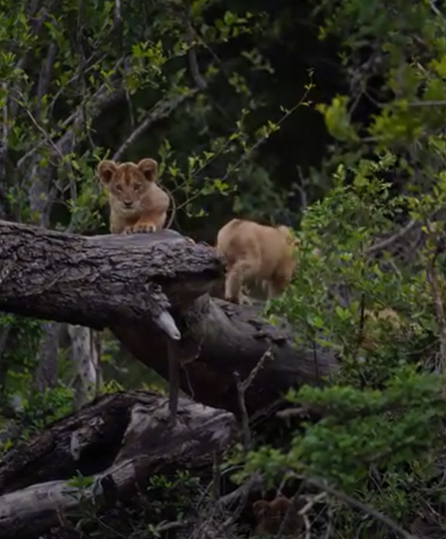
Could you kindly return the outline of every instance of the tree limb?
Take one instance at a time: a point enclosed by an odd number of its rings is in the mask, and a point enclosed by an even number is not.
[[[134,356],[167,380],[169,376],[169,351],[167,337],[170,329],[177,328],[181,336],[175,347],[181,368],[180,377],[181,389],[196,400],[211,406],[224,408],[240,415],[237,386],[233,373],[237,371],[242,379],[246,379],[268,349],[275,360],[267,361],[244,394],[248,413],[263,409],[281,397],[291,387],[306,383],[315,384],[338,368],[338,363],[334,352],[307,350],[295,345],[293,331],[283,320],[273,327],[265,322],[257,306],[241,307],[209,296],[207,292],[223,277],[223,262],[214,248],[201,244],[192,244],[171,229],[150,234],[85,237],[45,230],[29,226],[0,222],[0,309],[7,312],[98,328],[108,327]],[[160,323],[163,312],[174,325]]]
[[[0,534],[1,539],[33,538],[58,523],[59,515],[77,507],[81,501],[94,500],[103,506],[113,497],[121,501],[145,485],[147,476],[166,473],[173,468],[190,468],[211,461],[210,453],[226,449],[234,434],[235,420],[231,413],[205,407],[183,398],[179,402],[179,417],[175,426],[169,425],[167,400],[152,393],[143,392],[119,393],[104,396],[94,403],[86,406],[78,413],[54,423],[28,442],[11,450],[0,463]],[[81,491],[67,481],[79,472],[92,478],[92,482]]]
[[[119,161],[131,145],[150,127],[159,120],[166,117],[174,110],[182,104],[183,102],[197,94],[199,90],[198,88],[194,88],[159,103],[148,113],[146,117],[132,132],[113,155],[112,160]]]

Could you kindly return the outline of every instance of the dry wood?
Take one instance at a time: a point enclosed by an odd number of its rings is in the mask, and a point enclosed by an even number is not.
[[[87,405],[78,413],[54,423],[29,442],[11,450],[0,463],[0,535],[2,539],[33,538],[59,523],[59,517],[76,508],[81,500],[80,491],[66,481],[77,475],[77,470],[94,481],[82,491],[82,500],[94,499],[99,505],[113,504],[118,500],[125,500],[138,488],[143,488],[151,474],[162,474],[177,469],[188,469],[212,463],[212,452],[221,452],[228,446],[234,433],[235,419],[229,412],[209,408],[186,399],[179,399],[178,418],[174,427],[169,422],[168,401],[158,395],[145,392],[130,392],[104,396],[94,403]]]
[[[263,320],[257,306],[236,306],[210,296],[206,293],[222,279],[224,266],[215,249],[206,245],[189,243],[179,234],[171,230],[130,236],[109,235],[90,237],[59,233],[24,225],[0,221],[0,309],[4,311],[98,328],[108,327],[134,356],[165,378],[169,377],[169,348],[167,335],[179,331],[180,339],[174,344],[181,366],[180,379],[181,389],[197,401],[238,413],[237,388],[233,373],[237,370],[242,380],[246,378],[268,349],[273,359],[266,362],[245,394],[246,410],[251,413],[268,406],[283,395],[289,387],[304,383],[317,384],[339,366],[333,352],[308,350],[295,346],[292,329],[283,322],[273,327]]]

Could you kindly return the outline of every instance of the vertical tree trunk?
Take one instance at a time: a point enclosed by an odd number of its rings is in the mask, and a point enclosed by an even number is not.
[[[38,391],[43,391],[47,388],[52,388],[56,386],[58,377],[58,359],[60,328],[60,324],[56,322],[45,322],[43,325],[43,335],[38,357],[38,365],[34,377],[34,388]]]
[[[75,392],[75,398],[76,408],[78,409],[96,397],[101,380],[99,361],[100,353],[99,342],[99,335],[91,329],[87,327],[76,325],[68,325],[68,332],[71,339],[71,357],[76,371]]]

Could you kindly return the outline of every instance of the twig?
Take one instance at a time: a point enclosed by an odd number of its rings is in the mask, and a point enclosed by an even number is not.
[[[260,370],[264,365],[267,360],[272,360],[273,356],[270,348],[263,355],[259,361],[249,374],[247,379],[243,383],[242,385],[244,393],[250,387]]]
[[[302,416],[303,414],[307,414],[311,412],[311,409],[303,406],[298,406],[300,407],[286,408],[288,409],[278,411],[276,414],[277,417],[286,419],[291,417]]]
[[[333,516],[333,510],[331,505],[330,500],[328,500],[327,507],[328,516],[328,520],[326,524],[326,530],[323,539],[330,539],[332,536]]]
[[[2,89],[5,94],[5,103],[2,110],[2,144],[5,150],[5,152],[8,147],[8,110],[8,101],[6,97],[8,91],[8,87],[6,82],[2,82]]]
[[[444,18],[442,14],[435,4],[435,0],[428,0],[428,2],[432,10],[435,14],[443,19]]]
[[[263,483],[260,474],[254,474],[241,486],[231,493],[220,498],[218,502],[219,508],[228,507],[237,501],[238,503],[237,507],[230,510],[231,516],[223,522],[222,527],[223,531],[227,529],[236,522],[246,505],[247,500],[250,493],[254,488],[258,487]]]
[[[362,292],[361,297],[360,311],[360,315],[359,328],[355,348],[352,355],[356,361],[359,349],[363,343],[364,339],[364,334],[365,312],[365,294],[366,293]]]
[[[305,528],[305,539],[310,539],[311,537],[311,527],[309,519],[307,515],[305,513],[302,517],[304,522]]]
[[[40,109],[42,104],[42,100],[45,94],[47,94],[50,85],[53,65],[55,60],[57,50],[57,46],[55,42],[51,41],[48,47],[47,54],[39,74],[39,78],[37,92],[37,102],[35,110],[35,114],[38,118],[41,112]]]
[[[78,109],[62,122],[61,127],[68,127],[71,123],[71,128],[64,133],[55,144],[59,149],[62,154],[68,153],[64,150],[70,146],[74,138],[75,132],[79,130],[85,121],[85,108],[86,106],[90,118],[96,116],[118,100],[122,99],[124,91],[121,85],[121,81],[117,81],[112,84],[109,82],[102,84],[94,94],[88,97]],[[29,151],[18,160],[17,165],[18,170],[24,166],[24,165],[47,141],[45,135],[42,140],[34,145]],[[115,71],[125,59],[122,57],[114,66]],[[110,91],[111,84],[114,91]]]
[[[190,0],[186,4],[185,24],[186,28],[186,40],[188,47],[188,59],[192,78],[196,86],[200,91],[204,91],[207,87],[207,83],[201,75],[199,70],[194,39],[194,30],[192,26],[191,15],[191,11]]]
[[[275,538],[278,539],[283,535],[285,530],[292,525],[293,521],[292,520],[292,516],[298,511],[299,505],[302,499],[300,495],[303,489],[304,483],[302,480],[296,492],[293,496],[286,512],[283,518]]]
[[[228,168],[228,170],[221,179],[224,183],[233,173],[237,171],[238,167],[253,154],[255,150],[265,142],[269,138],[269,134],[266,134],[254,143],[245,154],[244,153],[235,164]],[[294,113],[306,98],[310,90],[306,89],[302,97],[297,104],[287,111],[276,124],[278,128],[284,121]],[[178,206],[176,210],[180,210],[187,205],[200,196],[201,192],[200,191],[187,199],[184,203]],[[201,170],[208,166],[211,161],[217,157],[218,153],[213,158],[206,162],[198,171],[194,173],[193,177],[196,177]],[[227,146],[230,142],[229,140],[226,143]]]
[[[383,250],[387,248],[400,239],[412,230],[416,226],[418,222],[412,218],[409,223],[393,235],[390,237],[373,245],[365,250],[365,255],[369,256],[373,255],[379,251]]]
[[[251,435],[249,427],[249,417],[246,406],[244,395],[243,385],[241,381],[240,376],[238,372],[234,372],[234,377],[236,381],[238,401],[241,414],[242,426],[243,433],[244,447],[245,451],[248,451],[250,449],[251,441]]]
[[[170,522],[163,524],[159,524],[156,528],[157,533],[176,529],[188,526],[193,524],[197,521],[193,519],[186,519],[188,520]]]
[[[327,492],[323,492],[311,497],[304,507],[303,507],[299,510],[299,514],[303,515],[304,514],[308,512],[314,505],[327,497]]]
[[[169,414],[170,412],[169,422],[172,427],[176,425],[179,396],[180,386],[180,369],[179,360],[177,354],[177,348],[174,340],[167,336],[168,357],[169,379]]]
[[[441,371],[442,373],[446,372],[446,326],[445,311],[440,289],[438,278],[438,274],[436,266],[436,260],[437,256],[434,252],[428,259],[426,269],[426,273],[432,296],[435,308],[437,322],[439,333],[440,355]],[[430,234],[432,234],[429,224],[427,223],[427,228]]]
[[[259,473],[255,473],[250,476],[248,480],[235,490],[232,492],[223,496],[219,499],[218,503],[227,507],[231,505],[237,501],[241,498],[247,497],[252,490],[260,487],[263,481],[262,477]]]
[[[405,539],[420,539],[420,538],[408,532],[397,523],[385,515],[360,501],[353,498],[347,494],[340,491],[326,484],[314,479],[304,478],[305,483],[334,496],[354,508],[380,521],[396,533],[401,535]]]
[[[64,156],[62,153],[60,149],[57,145],[52,139],[51,137],[46,131],[38,122],[31,112],[27,109],[25,109],[26,114],[28,115],[31,121],[38,131],[42,134],[44,138],[47,142],[50,147],[52,147],[54,154],[57,154],[62,160]]]
[[[114,24],[116,25],[122,20],[121,11],[121,0],[115,0],[114,13]]]
[[[35,2],[31,8],[27,15],[30,19],[34,16],[34,20],[30,24],[32,33],[34,34],[33,38],[39,38],[41,30],[48,15],[53,12],[55,3],[60,0],[53,0],[46,5],[42,7],[37,17],[36,14],[40,2]],[[10,89],[9,102],[9,114],[11,120],[15,119],[19,106],[18,101],[14,99],[14,96],[20,94],[23,87],[23,78],[19,76],[15,85]],[[32,56],[30,53],[34,50],[30,47],[28,47],[17,63],[16,68],[18,72],[25,71],[28,67],[29,62]]]
[[[255,366],[251,371],[247,378],[242,382],[238,372],[234,372],[234,377],[236,381],[238,399],[238,403],[240,408],[244,442],[244,447],[245,451],[249,451],[251,444],[251,435],[249,425],[249,417],[246,406],[245,399],[245,394],[247,390],[251,385],[260,370],[263,366],[266,360],[273,359],[273,358],[270,348],[263,355]]]
[[[156,122],[168,115],[186,100],[194,96],[198,91],[197,87],[196,89],[191,89],[184,93],[175,96],[168,100],[159,102],[148,114],[144,120],[135,128],[129,136],[122,144],[112,157],[112,160],[119,161],[130,146],[150,127]]]
[[[221,480],[220,459],[219,455],[216,450],[213,453],[213,477],[212,484],[213,496],[214,500],[218,500],[221,496]]]

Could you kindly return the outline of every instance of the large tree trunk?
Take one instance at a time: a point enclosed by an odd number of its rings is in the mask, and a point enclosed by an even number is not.
[[[114,506],[117,501],[125,501],[138,488],[144,487],[147,478],[152,474],[165,474],[175,470],[195,469],[204,465],[211,468],[213,451],[219,453],[227,448],[233,436],[235,424],[234,416],[228,412],[209,408],[185,399],[179,400],[178,420],[174,427],[168,423],[169,413],[166,399],[150,393],[137,391],[104,396],[93,403],[87,405],[79,412],[54,423],[28,442],[11,450],[0,463],[0,538],[5,539],[35,539],[50,528],[61,523],[61,515],[79,506],[82,500],[93,500],[101,506]],[[77,489],[67,482],[79,473],[94,480],[82,490],[82,499]]]
[[[259,410],[280,398],[289,387],[306,383],[315,384],[338,367],[334,353],[317,350],[304,350],[294,345],[292,330],[283,322],[274,327],[262,321],[257,308],[236,306],[210,297],[207,293],[223,276],[223,264],[214,248],[200,244],[191,244],[175,231],[167,230],[151,234],[84,237],[49,231],[29,226],[0,222],[0,310],[100,329],[108,326],[121,342],[141,361],[168,379],[168,358],[173,338],[176,355],[181,363],[181,389],[202,403],[238,413],[240,403],[234,376],[236,370],[244,380],[268,350],[272,359],[266,361],[245,395],[248,412]]]

